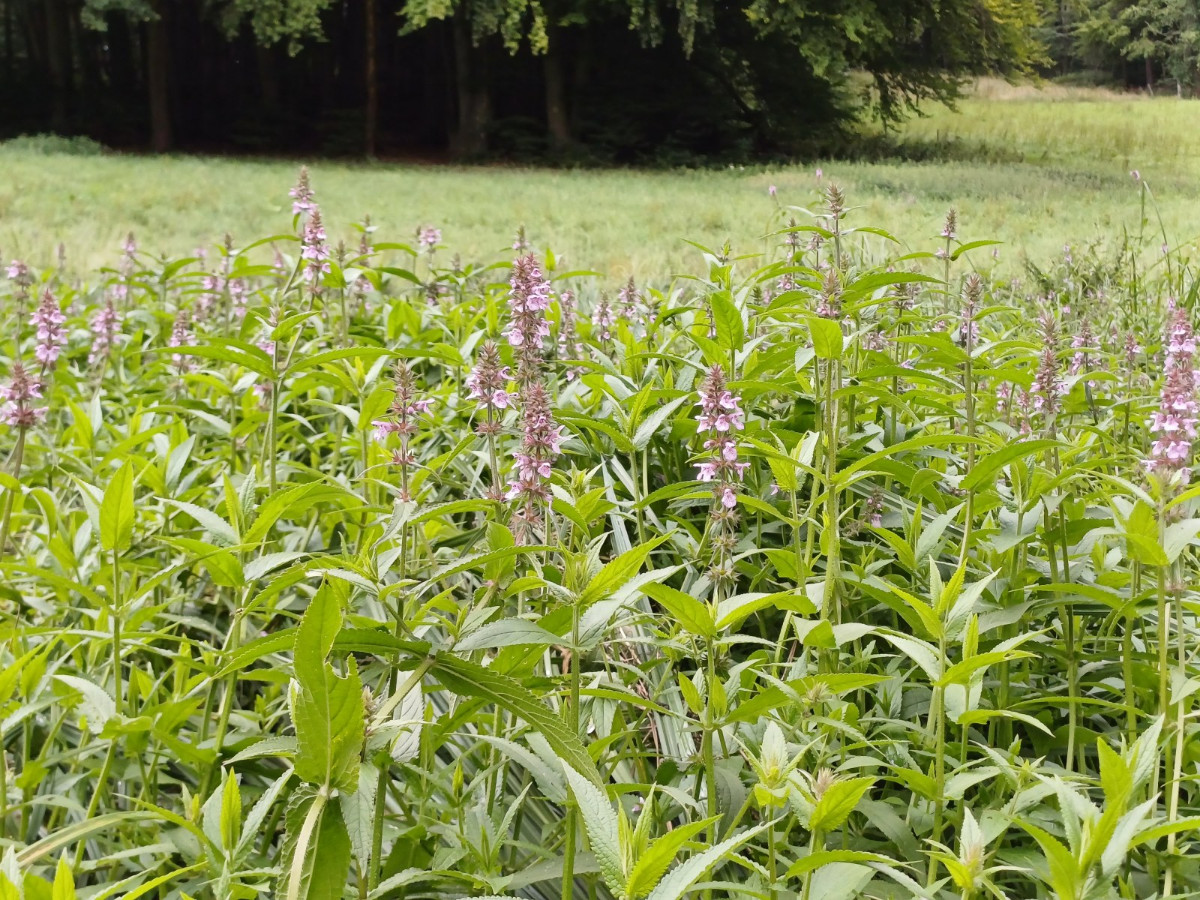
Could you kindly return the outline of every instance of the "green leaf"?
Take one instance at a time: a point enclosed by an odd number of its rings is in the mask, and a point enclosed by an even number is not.
[[[963,491],[972,491],[984,484],[994,481],[995,474],[1015,460],[1046,451],[1058,446],[1062,446],[1060,442],[1046,439],[1034,440],[1030,439],[1017,442],[998,448],[976,462],[970,473],[959,482],[958,488]]]
[[[231,770],[227,769],[222,790],[219,826],[221,846],[228,851],[232,851],[239,843],[242,823],[242,802],[237,775]]]
[[[133,527],[135,516],[134,493],[134,479],[132,461],[127,459],[114,475],[103,495],[99,513],[99,528],[101,548],[106,551],[124,552],[131,546]]]
[[[697,880],[722,861],[732,852],[769,827],[773,827],[773,823],[766,823],[755,827],[719,843],[707,849],[674,868],[652,891],[646,900],[680,900]]]
[[[435,657],[431,670],[448,690],[463,697],[473,697],[489,701],[523,719],[533,729],[540,732],[561,759],[598,786],[603,784],[595,765],[578,736],[565,725],[560,718],[542,703],[519,682],[512,678],[444,652],[438,652]]]
[[[849,816],[865,793],[874,785],[875,779],[868,777],[858,777],[834,782],[817,801],[809,818],[809,831],[829,832],[841,826]]]
[[[52,900],[78,900],[71,868],[64,854],[58,861],[52,889]]]
[[[1051,835],[1040,828],[1029,823],[1018,820],[1019,824],[1035,839],[1043,851],[1049,870],[1048,882],[1057,895],[1058,900],[1078,900],[1082,883],[1082,876],[1078,868],[1076,861],[1067,848]]]
[[[650,892],[659,881],[685,844],[721,817],[692,822],[676,827],[655,841],[650,846],[637,860],[626,882],[625,895],[630,900],[635,900]]]
[[[285,816],[287,835],[280,857],[284,864],[281,874],[281,895],[287,900],[342,900],[351,862],[351,843],[341,816],[328,808],[326,794],[294,796]]]
[[[368,871],[371,860],[372,829],[374,817],[378,779],[378,773],[375,767],[365,763],[360,767],[358,789],[352,793],[341,793],[338,799],[341,813],[355,858],[361,871]]]
[[[744,347],[745,331],[741,313],[728,292],[723,290],[713,293],[709,299],[717,342],[723,350],[740,350]]]
[[[689,634],[707,638],[715,637],[717,631],[709,606],[701,601],[681,591],[665,585],[655,583],[644,586],[643,591],[670,613]]]
[[[787,871],[787,878],[795,878],[831,863],[864,863],[875,862],[888,863],[893,862],[888,857],[875,853],[863,851],[839,850],[820,850],[812,853],[796,862]]]
[[[605,881],[613,894],[619,896],[625,880],[621,842],[620,820],[605,791],[576,771],[566,761],[561,762],[576,803],[584,822],[590,843]]]
[[[1151,507],[1143,501],[1137,501],[1128,519],[1123,524],[1123,530],[1129,555],[1135,560],[1147,566],[1166,566],[1170,562],[1159,541],[1158,523]]]
[[[454,645],[453,649],[457,652],[465,652],[511,646],[549,646],[563,643],[564,639],[531,621],[514,617],[488,623],[473,631]]]
[[[610,596],[629,581],[636,575],[651,552],[668,539],[669,535],[662,535],[627,551],[605,565],[597,575],[593,577],[579,597],[579,602],[585,606]]]
[[[805,320],[808,325],[816,355],[821,359],[831,360],[840,358],[844,348],[844,336],[839,322],[809,314],[805,316]]]
[[[665,422],[688,398],[684,396],[668,402],[655,409],[638,427],[634,435],[632,443],[635,450],[643,450]]]
[[[235,545],[239,543],[238,533],[225,519],[213,512],[191,503],[169,499],[164,501],[190,516],[215,538],[227,545]]]
[[[350,791],[357,789],[359,762],[365,734],[365,716],[361,681],[351,660],[346,676],[338,677],[326,659],[341,626],[342,615],[339,603],[331,588],[323,586],[315,595],[297,630],[294,652],[295,679],[289,697],[298,746],[295,762],[296,775],[310,784]]]

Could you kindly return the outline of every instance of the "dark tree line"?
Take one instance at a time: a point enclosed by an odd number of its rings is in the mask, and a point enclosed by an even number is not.
[[[576,154],[617,161],[684,161],[695,156],[788,154],[829,139],[848,118],[869,112],[893,120],[921,99],[952,97],[967,74],[1025,71],[1041,60],[1039,0],[246,0],[0,0],[0,137],[44,131],[90,136],[112,146],[278,153],[557,156]]]
[[[1131,86],[1143,87],[1153,92],[1161,88],[1182,95],[1193,95],[1200,91],[1200,0],[1060,0],[1047,8],[1044,39],[1053,57],[1055,70],[1061,73],[1085,72]]]

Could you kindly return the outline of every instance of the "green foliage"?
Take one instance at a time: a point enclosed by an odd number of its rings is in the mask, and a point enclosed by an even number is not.
[[[1162,237],[1140,222],[1133,252],[1113,262],[1082,253],[1045,264],[1025,286],[986,274],[989,243],[960,237],[965,221],[904,244],[882,229],[858,227],[840,189],[775,209],[762,255],[701,247],[691,276],[609,284],[545,251],[546,267],[444,259],[439,239],[393,244],[371,231],[359,249],[322,251],[311,219],[261,244],[223,243],[201,259],[128,250],[86,279],[16,266],[2,288],[6,385],[0,597],[10,607],[1,654],[0,896],[69,900],[76,896],[332,900],[405,896],[652,900],[747,897],[1107,900],[1198,892],[1195,741],[1199,490],[1160,454],[1162,392],[1187,417],[1189,330],[1200,293],[1188,249],[1173,249],[1148,273],[1139,263]],[[547,293],[546,325],[514,344],[512,305]],[[497,342],[497,384],[480,389],[486,341]],[[811,231],[787,223],[813,209]],[[40,381],[23,389],[19,359]]]

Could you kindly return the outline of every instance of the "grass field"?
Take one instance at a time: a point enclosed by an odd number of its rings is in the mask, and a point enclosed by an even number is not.
[[[1137,168],[1151,185],[1172,245],[1194,240],[1200,232],[1200,106],[1193,101],[1132,97],[1095,90],[1037,89],[985,82],[957,111],[935,108],[893,136],[917,162],[824,162],[798,168],[670,172],[560,171],[499,167],[420,167],[411,165],[318,163],[311,167],[334,235],[350,237],[350,224],[368,213],[391,233],[436,223],[465,255],[487,256],[508,245],[516,225],[526,224],[536,245],[565,254],[569,263],[602,269],[617,279],[629,273],[683,269],[694,252],[684,238],[717,245],[728,238],[741,253],[758,250],[771,210],[766,187],[777,184],[781,202],[805,206],[815,198],[815,166],[847,188],[852,203],[863,208],[856,220],[880,225],[900,234],[935,236],[948,206],[959,208],[963,237],[1003,239],[999,266],[1014,271],[1025,253],[1039,260],[1060,252],[1064,243],[1119,236],[1123,227],[1138,228],[1139,194],[1128,173]],[[179,254],[232,228],[235,237],[266,233],[279,218],[297,161],[242,161],[222,158],[51,155],[0,146],[0,252],[46,262],[60,240],[76,266],[94,266],[112,257],[125,231],[134,230],[146,247]]]

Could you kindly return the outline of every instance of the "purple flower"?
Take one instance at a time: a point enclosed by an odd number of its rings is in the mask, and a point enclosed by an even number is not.
[[[55,364],[66,341],[66,336],[62,326],[67,319],[50,290],[46,289],[43,293],[42,299],[38,307],[31,316],[31,321],[36,328],[37,343],[34,354],[44,369],[49,368]]]
[[[947,213],[944,225],[940,235],[947,240],[952,240],[956,238],[957,234],[957,209],[951,208]]]
[[[836,320],[841,318],[841,303],[842,289],[836,272],[831,267],[825,273],[815,312],[819,317]]]
[[[1032,405],[1034,410],[1046,417],[1048,430],[1052,437],[1054,433],[1054,415],[1059,411],[1061,398],[1067,387],[1060,377],[1058,366],[1058,354],[1059,340],[1058,323],[1049,312],[1044,312],[1039,318],[1043,339],[1043,348],[1039,358],[1039,365],[1035,375],[1032,387]]]
[[[231,278],[227,284],[233,313],[239,319],[244,318],[246,312],[247,290],[245,283],[241,278]]]
[[[487,341],[482,346],[477,364],[467,377],[465,382],[471,398],[479,401],[480,407],[496,412],[510,408],[515,396],[506,390],[511,374],[508,367],[502,365],[498,349],[493,342]],[[494,426],[498,428],[499,422],[480,423],[477,429],[482,434]]]
[[[1196,342],[1193,329],[1184,308],[1172,306],[1164,342],[1166,353],[1164,382],[1160,395],[1160,409],[1151,416],[1149,427],[1155,438],[1152,444],[1149,458],[1146,463],[1148,470],[1165,478],[1178,472],[1181,483],[1187,484],[1192,440],[1196,435],[1200,410],[1196,398],[1195,350]]]
[[[16,282],[19,287],[27,287],[32,284],[33,280],[28,267],[21,260],[12,260],[6,268],[6,275],[8,279]]]
[[[393,453],[392,462],[400,467],[402,481],[400,498],[406,501],[411,499],[408,481],[408,469],[417,462],[411,448],[411,439],[418,431],[418,418],[428,413],[432,404],[431,400],[416,397],[415,376],[405,363],[401,362],[396,365],[394,380],[394,396],[385,418],[373,421],[375,438],[384,444],[392,434],[399,438],[399,449]]]
[[[543,520],[543,506],[549,503],[550,495],[547,483],[552,471],[553,460],[559,455],[562,439],[561,427],[554,422],[546,386],[537,380],[531,384],[523,395],[523,431],[521,445],[514,454],[515,461],[505,499],[518,505],[513,515],[514,534],[519,544],[531,542]]]
[[[517,364],[516,379],[522,391],[536,379],[540,366],[544,339],[550,335],[550,327],[544,313],[550,307],[550,283],[545,278],[534,256],[530,254],[519,258],[514,262],[510,279],[509,307],[510,311],[509,325],[504,334],[511,346],[517,349]]]
[[[431,253],[442,240],[442,234],[441,230],[435,227],[428,226],[418,229],[418,242],[421,247]]]
[[[168,341],[168,346],[173,348],[191,346],[193,339],[191,328],[191,315],[185,310],[180,310],[174,321],[171,334]],[[191,363],[187,355],[179,353],[171,354],[171,361],[179,375],[188,372],[191,368]]]
[[[524,254],[530,249],[530,245],[527,239],[524,226],[520,226],[517,231],[512,246],[512,250],[518,253]]]
[[[777,189],[776,185],[772,184],[768,188],[768,192],[770,197],[775,198],[777,195]]]
[[[861,344],[864,350],[879,352],[885,351],[887,346],[887,339],[883,333],[877,330],[873,330],[868,332],[861,338]]]
[[[599,329],[598,334],[600,340],[606,342],[612,339],[612,327],[617,321],[606,294],[602,294],[593,315],[593,324]]]
[[[732,434],[744,428],[744,414],[740,407],[740,399],[727,388],[723,369],[718,364],[709,370],[699,388],[697,424],[699,433],[709,435],[703,445],[710,457],[697,464],[697,480],[713,483],[714,496],[726,510],[736,507],[736,490],[750,463],[739,461],[738,445]]]
[[[975,318],[983,292],[983,285],[982,280],[975,272],[967,278],[964,290],[965,299],[962,311],[962,319],[959,329],[959,337],[963,345],[970,351],[978,340],[979,328]]]
[[[319,209],[314,205],[311,210],[311,214],[305,224],[301,242],[302,247],[301,256],[305,261],[304,276],[308,283],[311,293],[315,295],[320,293],[323,276],[331,271],[330,259],[330,251],[326,238],[326,233],[322,223]]]
[[[107,359],[114,345],[120,329],[122,317],[117,312],[110,296],[106,301],[104,306],[93,315],[90,322],[93,342],[88,359],[89,365],[95,365]]]
[[[300,171],[296,186],[289,191],[289,196],[293,197],[293,215],[302,217],[316,210],[316,205],[313,192],[310,185],[307,167],[302,167]]]
[[[557,353],[560,358],[571,358],[582,359],[587,351],[578,336],[576,328],[576,310],[574,293],[569,290],[564,290],[559,297],[560,316],[557,343]],[[576,367],[569,367],[565,374],[568,381],[572,381],[584,371]]]
[[[49,408],[32,406],[28,401],[42,398],[43,385],[39,379],[30,377],[22,364],[18,361],[13,363],[9,385],[0,389],[0,399],[5,401],[4,406],[0,408],[0,421],[10,426],[25,429],[30,428],[45,417]]]

